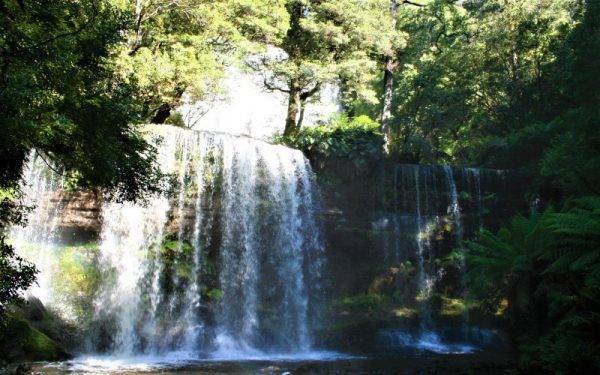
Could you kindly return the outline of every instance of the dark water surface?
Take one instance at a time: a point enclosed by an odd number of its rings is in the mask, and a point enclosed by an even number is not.
[[[291,358],[227,360],[198,360],[173,357],[141,357],[129,358],[101,357],[81,357],[70,361],[54,363],[34,363],[31,368],[31,373],[55,374],[234,374],[405,374],[501,374],[512,368],[509,353],[491,352],[477,352],[468,354],[402,353],[363,357],[335,356],[310,359]]]

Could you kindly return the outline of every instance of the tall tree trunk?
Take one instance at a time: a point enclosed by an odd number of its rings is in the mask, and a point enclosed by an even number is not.
[[[302,30],[300,22],[304,15],[304,9],[303,2],[299,1],[287,1],[285,6],[290,17],[289,25],[284,42],[284,50],[287,52],[289,60],[294,61],[300,54],[300,50],[299,41],[301,40]],[[301,92],[302,88],[297,78],[291,77],[289,83],[287,117],[284,132],[284,136],[292,136],[298,133],[298,117],[302,107]]]
[[[182,97],[185,91],[185,88],[177,87],[174,93],[174,100],[170,103],[164,103],[159,107],[154,115],[151,120],[151,123],[159,124],[163,124],[167,120],[170,115],[172,110],[176,108],[180,103]]]
[[[385,60],[383,83],[382,112],[381,115],[381,130],[384,136],[384,150],[388,154],[391,141],[391,128],[390,124],[392,117],[392,108],[393,86],[394,76],[393,74],[397,64],[395,60],[395,51],[391,50]],[[391,0],[390,5],[390,9],[392,20],[392,28],[396,29],[397,5],[397,0]]]
[[[291,136],[297,134],[298,130],[298,118],[299,114],[302,109],[301,90],[298,84],[295,80],[292,80],[289,87],[289,96],[288,105],[285,128],[284,131],[284,136]]]
[[[302,100],[302,98],[300,103],[301,107],[297,123],[297,127],[298,131],[302,126],[302,122],[303,123],[306,105],[305,104],[305,100]]]

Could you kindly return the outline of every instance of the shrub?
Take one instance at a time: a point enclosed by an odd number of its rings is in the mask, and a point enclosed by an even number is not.
[[[302,150],[308,158],[312,160],[332,157],[352,160],[357,167],[362,167],[370,160],[382,158],[383,137],[379,130],[379,124],[365,115],[350,119],[346,116],[340,115],[331,118],[328,123],[316,126],[302,128],[297,135],[278,138],[277,141],[284,143],[288,146]]]

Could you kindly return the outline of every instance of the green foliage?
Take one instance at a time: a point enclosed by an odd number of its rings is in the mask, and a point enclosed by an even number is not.
[[[160,247],[160,251],[157,255],[164,266],[162,278],[165,284],[163,286],[167,288],[177,288],[177,285],[171,284],[174,278],[175,279],[185,280],[187,283],[193,279],[193,262],[192,260],[194,248],[187,240],[179,240],[177,234],[171,234],[164,237]]]
[[[56,296],[60,298],[61,302],[68,306],[73,314],[77,317],[79,322],[88,322],[92,320],[94,308],[93,302],[96,293],[101,283],[101,273],[97,261],[98,244],[93,242],[74,246],[65,246],[55,250],[55,254],[59,255],[58,262],[58,267],[61,271],[61,277],[54,279],[52,287]],[[35,253],[39,253],[38,249]]]
[[[549,147],[545,150],[541,163],[541,175],[549,180],[548,184],[556,184],[563,191],[573,195],[600,194],[600,131],[598,131],[600,115],[598,110],[577,109],[569,111],[556,119],[549,125],[555,132],[556,136],[551,139]]]
[[[525,353],[523,365],[527,368],[539,368],[547,371],[568,372],[575,367],[592,372],[597,371],[600,355],[597,328],[600,324],[600,267],[600,197],[586,197],[569,201],[560,213],[548,210],[542,214],[534,214],[529,218],[518,217],[495,235],[484,230],[476,241],[466,241],[469,284],[472,292],[480,298],[499,305],[501,300],[507,300],[510,308],[506,312],[513,328],[524,345]]]
[[[368,161],[380,159],[383,142],[382,136],[379,130],[379,124],[366,116],[361,116],[351,119],[345,116],[339,116],[331,119],[328,124],[303,128],[296,136],[284,136],[278,140],[292,147],[300,149],[311,159],[328,158],[335,158],[351,160],[359,168],[364,167]]]
[[[179,127],[186,127],[183,117],[180,112],[174,112],[170,114],[170,116],[166,119],[165,123],[171,125]]]
[[[399,26],[411,36],[405,52],[400,58],[400,66],[394,99],[397,104],[394,121],[396,134],[392,150],[400,155],[401,159],[413,162],[451,162],[481,164],[496,168],[520,169],[536,177],[529,193],[537,193],[546,199],[561,199],[566,196],[597,195],[600,181],[600,133],[598,124],[600,96],[599,90],[600,6],[597,1],[581,2],[570,0],[537,0],[466,2],[461,4],[440,0],[420,8],[403,8],[399,20]]]
[[[11,225],[21,225],[23,222],[23,214],[29,209],[21,205],[18,200],[21,194],[16,185],[18,181],[8,178],[5,180],[0,179],[0,329],[5,323],[6,311],[8,306],[13,303],[21,302],[21,293],[34,283],[37,270],[33,264],[16,255],[12,246],[7,240],[4,229]]]
[[[50,2],[3,0],[0,4],[0,141],[0,188],[11,191],[10,197],[3,197],[0,230],[2,250],[0,254],[3,304],[14,300],[19,291],[26,288],[33,282],[34,268],[14,255],[14,250],[3,240],[7,229],[10,225],[19,225],[24,207],[20,204],[19,182],[23,165],[30,151],[34,151],[73,185],[84,187],[99,187],[119,199],[135,200],[144,197],[146,193],[162,190],[162,177],[155,164],[156,150],[148,144],[135,124],[141,120],[144,105],[135,99],[136,82],[123,80],[116,75],[113,50],[122,42],[123,31],[128,20],[127,16],[104,0],[89,0],[81,1],[59,0]]]
[[[340,82],[343,87],[343,99],[346,104],[359,100],[371,103],[377,102],[376,95],[371,84],[375,77],[377,66],[376,56],[388,50],[395,49],[404,43],[405,35],[394,28],[389,10],[389,1],[381,0],[331,0],[323,1],[301,0],[288,0],[284,6],[289,22],[285,37],[273,45],[279,49],[275,53],[271,50],[250,61],[251,68],[263,73],[265,87],[269,90],[281,91],[289,95],[288,113],[284,135],[293,135],[301,126],[305,103],[312,98],[317,97],[320,89],[326,83]]]
[[[5,316],[6,306],[10,304],[21,300],[21,292],[29,287],[35,279],[35,275],[37,271],[34,265],[15,255],[13,247],[6,243],[6,239],[4,235],[0,233],[0,328],[5,323],[3,320]]]
[[[465,241],[464,245],[468,250],[467,257],[470,281],[476,288],[480,287],[487,288],[491,286],[495,288],[506,288],[502,293],[509,293],[508,289],[517,286],[519,277],[528,275],[532,271],[535,258],[552,243],[553,239],[548,233],[548,228],[544,218],[552,214],[552,210],[548,210],[542,214],[534,213],[528,218],[519,215],[510,221],[509,225],[501,229],[495,234],[485,229],[481,231],[475,241]]]
[[[219,289],[211,289],[206,292],[206,297],[211,300],[213,301],[217,301],[217,302],[221,300],[223,296],[223,291]]]
[[[371,294],[365,294],[348,297],[345,297],[340,300],[334,302],[333,305],[334,308],[350,309],[358,310],[375,311],[388,306],[391,302],[389,297],[383,295],[370,293]]]
[[[135,94],[148,108],[148,114],[153,115],[160,107],[171,109],[180,103],[185,93],[188,101],[212,98],[220,92],[219,82],[224,75],[225,64],[236,62],[232,57],[257,49],[256,42],[269,43],[281,40],[287,21],[282,9],[282,1],[259,0],[227,1],[193,0],[171,1],[150,0],[144,1],[107,0],[127,16],[131,22],[124,31],[124,42],[115,47],[115,58],[116,72],[123,80],[135,82],[140,88]]]
[[[578,70],[586,72],[591,80],[597,79],[589,73],[597,70],[594,64],[594,52],[593,32],[576,40],[570,34],[575,33],[584,9],[594,7],[593,2],[587,4],[574,0],[526,0],[508,1],[502,0],[457,2],[444,0],[435,0],[422,7],[399,7],[398,26],[408,37],[408,44],[397,57],[398,65],[395,76],[394,108],[392,126],[395,132],[391,150],[403,160],[418,163],[461,163],[486,164],[493,167],[512,168],[536,163],[548,140],[534,143],[524,143],[522,151],[511,147],[509,139],[522,129],[538,123],[547,123],[574,102],[565,100],[564,93],[577,91],[568,78]],[[590,54],[581,59],[580,69],[573,69],[573,51],[580,48],[582,53]],[[597,90],[596,86],[586,83],[590,91]],[[532,134],[538,138],[543,138],[543,134]]]
[[[467,305],[464,300],[456,298],[448,298],[441,295],[441,304],[440,315],[451,316],[455,316],[457,317],[462,316],[467,309]]]
[[[116,77],[112,51],[122,40],[122,31],[128,17],[105,1],[54,1],[48,4],[31,1],[17,1],[5,0],[0,3],[2,14],[0,18],[0,123],[3,130],[0,136],[0,157],[8,162],[2,165],[2,173],[15,182],[20,176],[20,169],[28,151],[34,150],[63,174],[76,178],[80,186],[98,186],[117,194],[120,198],[133,199],[141,197],[148,191],[157,191],[160,187],[159,171],[154,166],[155,150],[143,139],[135,125],[143,109],[140,103],[134,99],[136,86]]]

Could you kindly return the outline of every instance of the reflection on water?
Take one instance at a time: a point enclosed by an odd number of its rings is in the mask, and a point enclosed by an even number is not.
[[[159,357],[139,356],[125,358],[111,357],[82,357],[66,362],[34,365],[33,372],[53,375],[66,374],[185,374],[346,374],[428,374],[432,373],[447,374],[479,373],[492,374],[502,374],[511,368],[510,357],[503,351],[476,352],[468,354],[438,354],[426,351],[410,353],[364,357],[343,355],[329,352],[314,352],[290,356],[267,356],[241,360],[195,359],[185,352],[174,352]]]
[[[304,363],[345,361],[361,359],[362,357],[344,355],[340,353],[325,351],[310,351],[302,353],[282,354],[268,354],[257,351],[245,356],[240,352],[238,357],[218,352],[212,353],[205,358],[199,358],[198,354],[185,351],[177,351],[158,355],[145,355],[123,356],[106,355],[80,356],[68,361],[61,362],[37,364],[33,370],[51,374],[67,373],[88,374],[119,373],[133,373],[178,372],[182,371],[195,373],[235,372],[241,369],[253,371],[268,368],[272,371],[275,367],[280,369],[284,366],[296,367]]]
[[[444,355],[447,354],[469,354],[484,351],[494,350],[495,351],[507,349],[508,344],[503,336],[495,330],[487,329],[476,327],[471,327],[466,331],[459,327],[440,327],[436,330],[430,330],[426,331],[418,330],[414,331],[401,329],[394,329],[378,331],[377,340],[379,348],[385,351],[407,351],[427,352]]]
[[[384,332],[380,333],[380,341],[389,348],[394,349],[413,348],[419,350],[428,351],[440,354],[462,354],[471,353],[478,349],[474,345],[463,343],[452,343],[443,341],[441,337],[436,333],[431,331],[421,333],[416,336],[404,331],[392,331],[390,332]]]

